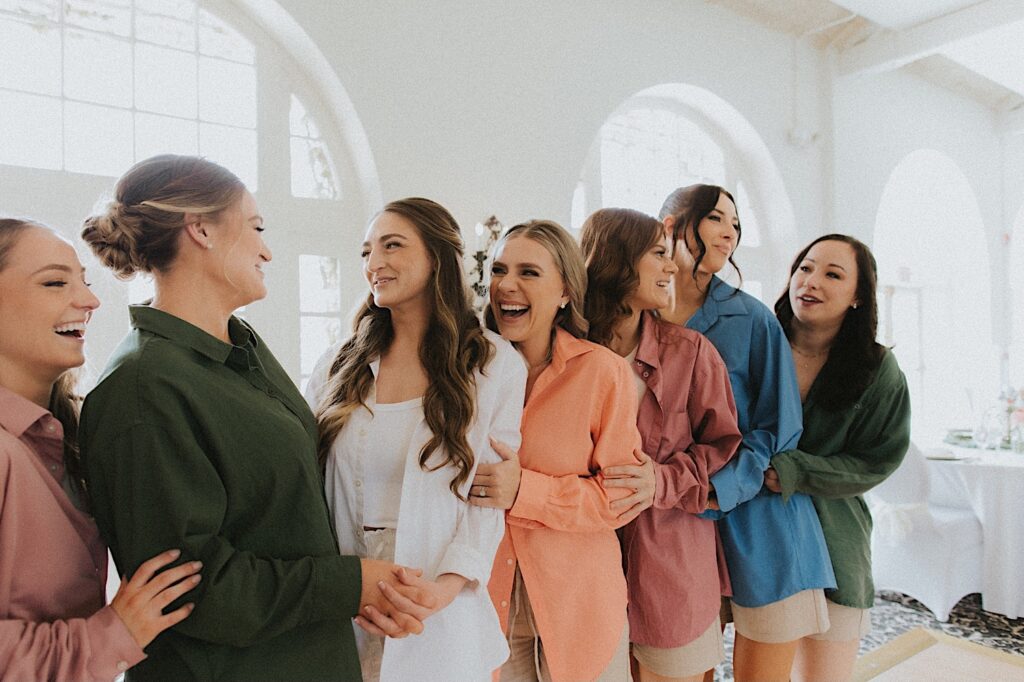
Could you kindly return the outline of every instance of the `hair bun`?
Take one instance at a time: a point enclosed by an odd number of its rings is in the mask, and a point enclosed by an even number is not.
[[[132,216],[126,206],[117,200],[111,200],[103,212],[87,217],[83,223],[82,238],[104,265],[112,270],[118,278],[127,279],[140,270],[148,270],[145,260],[139,252],[138,241],[141,231],[141,219],[137,216]]]

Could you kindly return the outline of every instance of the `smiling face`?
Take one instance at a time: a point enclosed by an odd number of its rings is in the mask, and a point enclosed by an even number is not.
[[[6,265],[0,272],[0,373],[5,379],[20,383],[49,384],[65,371],[83,364],[85,331],[92,313],[100,304],[85,282],[84,269],[71,245],[56,234],[42,227],[30,227],[18,235],[6,258]]]
[[[657,243],[645,252],[636,264],[636,268],[639,280],[636,289],[627,300],[629,307],[634,310],[652,310],[667,307],[670,301],[672,278],[679,269],[669,254],[667,240],[659,239]]]
[[[716,274],[724,268],[737,245],[739,234],[739,221],[734,203],[726,194],[720,193],[715,207],[699,221],[696,229],[707,251],[701,260],[698,271],[708,275]],[[678,266],[686,272],[692,271],[693,263],[699,255],[699,246],[688,228],[683,234],[683,243],[677,242],[674,254],[674,258]],[[679,248],[685,242],[686,249]]]
[[[504,338],[521,346],[528,360],[534,363],[547,355],[553,325],[560,306],[569,300],[563,279],[552,255],[545,246],[531,238],[514,236],[499,244],[492,261],[490,288],[490,306],[499,331]]]
[[[374,220],[367,231],[362,248],[363,271],[369,285],[376,305],[394,311],[403,307],[430,306],[429,288],[433,272],[433,266],[426,244],[414,224],[408,219],[398,214],[385,211]]]
[[[263,221],[251,192],[245,191],[236,203],[223,211],[212,223],[209,230],[210,255],[213,259],[212,276],[223,283],[229,309],[236,309],[262,299],[267,295],[262,266],[271,261],[273,255],[262,239]]]
[[[796,318],[802,324],[821,328],[836,327],[841,325],[848,310],[854,305],[859,303],[856,297],[858,274],[855,252],[849,244],[840,241],[826,240],[814,244],[798,265],[791,277],[788,290],[790,303]]]

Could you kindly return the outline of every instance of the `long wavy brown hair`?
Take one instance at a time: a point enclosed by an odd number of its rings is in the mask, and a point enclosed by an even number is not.
[[[73,368],[62,373],[53,384],[50,395],[48,409],[61,424],[63,431],[63,460],[68,475],[83,496],[83,500],[87,500],[86,489],[77,438],[82,397],[77,390],[80,372],[79,368]],[[21,237],[30,229],[52,230],[37,221],[14,218],[0,218],[0,271],[7,266],[11,252]]]
[[[423,412],[432,436],[419,452],[419,465],[430,472],[451,464],[456,470],[449,487],[458,498],[465,499],[459,490],[473,469],[475,457],[466,436],[476,413],[475,371],[484,372],[496,349],[487,339],[472,307],[462,268],[463,244],[458,224],[445,208],[429,199],[409,198],[388,203],[382,210],[405,218],[414,226],[425,244],[433,266],[430,318],[419,356],[430,382],[423,397]],[[353,412],[361,406],[367,408],[366,399],[375,381],[369,364],[388,350],[394,338],[390,310],[375,305],[372,292],[361,305],[354,319],[352,337],[342,345],[330,366],[324,396],[316,411],[319,430],[318,458],[323,471],[333,443]],[[443,453],[441,461],[429,462],[436,452]]]
[[[587,269],[588,283],[585,304],[585,313],[590,325],[589,340],[604,345],[611,343],[616,323],[633,313],[627,301],[639,284],[637,266],[641,258],[663,238],[662,224],[654,218],[639,211],[623,208],[605,208],[597,211],[587,218],[581,229],[581,244]]]

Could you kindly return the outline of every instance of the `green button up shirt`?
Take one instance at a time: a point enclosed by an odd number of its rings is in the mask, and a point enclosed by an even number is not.
[[[174,605],[194,601],[194,613],[146,647],[147,659],[128,672],[128,680],[360,680],[360,672],[350,617],[357,613],[362,585],[359,558],[338,555],[316,459],[317,430],[315,420],[297,389],[264,344],[246,324],[232,317],[229,324],[230,345],[176,317],[144,305],[130,308],[133,329],[112,356],[100,381],[84,403],[80,434],[89,490],[96,519],[121,573],[131,575],[144,561],[166,549],[181,548],[181,561],[202,560],[202,583]]]
[[[837,589],[826,591],[829,599],[837,604],[864,609],[872,605],[874,592],[870,556],[871,516],[861,494],[880,483],[898,468],[908,448],[910,440],[910,398],[905,378],[891,352],[887,350],[872,382],[855,404],[846,410],[831,413],[816,403],[820,386],[816,380],[803,403],[803,433],[797,448],[778,454],[771,461],[778,474],[785,499],[797,491],[811,495],[822,526],[837,582]]]

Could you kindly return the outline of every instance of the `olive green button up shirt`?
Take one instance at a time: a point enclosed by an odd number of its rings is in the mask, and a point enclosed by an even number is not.
[[[230,345],[174,316],[143,305],[130,308],[133,329],[112,356],[100,382],[85,401],[80,432],[89,490],[96,519],[121,573],[130,575],[147,559],[169,548],[182,549],[181,561],[202,560],[202,583],[175,604],[195,601],[194,613],[146,647],[148,658],[128,673],[129,680],[360,680],[360,673],[351,620],[359,608],[361,577],[359,558],[338,555],[316,459],[317,430],[314,418],[293,383],[252,329],[234,317],[229,321]]]
[[[836,412],[827,411],[815,401],[820,385],[815,381],[803,405],[803,432],[797,449],[778,454],[771,461],[778,474],[784,498],[798,492],[810,494],[821,523],[837,582],[837,589],[826,591],[829,599],[838,604],[863,609],[872,606],[874,592],[870,556],[871,516],[861,494],[880,483],[898,468],[908,448],[910,440],[910,398],[905,378],[891,352],[887,350],[872,382],[852,407]]]

